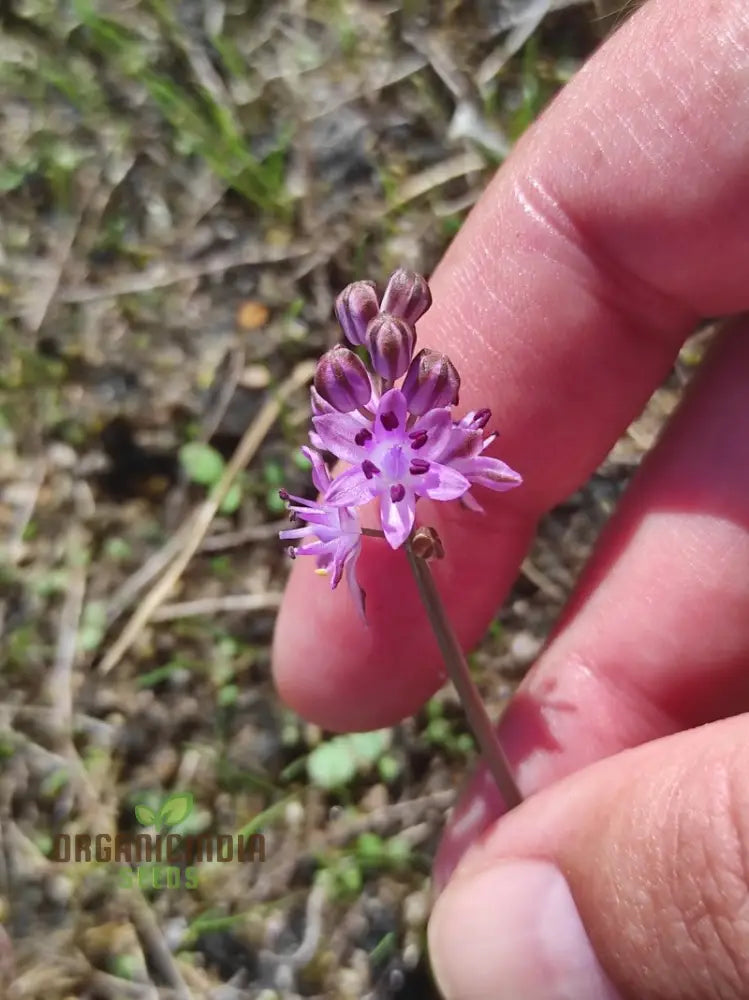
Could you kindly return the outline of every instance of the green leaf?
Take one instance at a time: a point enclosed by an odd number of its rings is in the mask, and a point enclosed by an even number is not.
[[[356,774],[357,768],[355,759],[346,737],[337,737],[316,747],[309,755],[307,759],[307,772],[311,781],[319,787],[328,790],[339,788],[349,783]]]
[[[219,452],[208,444],[195,441],[183,445],[179,451],[179,459],[189,479],[197,484],[209,486],[214,485],[220,478],[224,470],[225,464],[223,458]]]
[[[267,490],[265,501],[267,509],[272,513],[277,514],[283,513],[286,509],[285,501],[282,500],[276,487],[272,487]]]
[[[78,638],[78,646],[84,652],[92,652],[98,648],[104,637],[107,625],[106,614],[106,607],[103,601],[94,600],[84,606]]]
[[[228,515],[236,512],[240,505],[242,497],[241,485],[235,481],[230,487],[219,507],[220,514]]]
[[[347,738],[354,756],[359,765],[368,766],[376,763],[390,745],[391,739],[391,733],[388,728],[374,731],[350,734]]]
[[[153,824],[156,818],[156,815],[154,811],[146,805],[142,804],[137,804],[135,807],[135,817],[142,826],[149,826]]]
[[[188,792],[178,792],[170,796],[162,803],[158,817],[160,824],[170,827],[174,826],[182,822],[189,814],[193,807],[194,801],[192,793]]]
[[[319,787],[330,790],[345,786],[353,779],[359,770],[365,770],[378,761],[391,743],[391,730],[383,729],[369,732],[349,734],[336,737],[315,748],[307,757],[307,770],[310,780]]]

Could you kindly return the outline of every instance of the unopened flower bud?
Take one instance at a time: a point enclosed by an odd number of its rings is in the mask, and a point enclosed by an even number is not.
[[[380,313],[370,324],[367,334],[367,343],[374,370],[384,378],[393,381],[403,375],[408,368],[416,340],[415,332],[411,324],[400,318],[388,314]]]
[[[414,534],[411,541],[412,551],[417,557],[427,560],[444,558],[444,549],[439,535],[434,528],[425,526],[417,529]]]
[[[457,404],[460,385],[460,378],[457,370],[446,355],[427,349],[422,349],[415,357],[409,367],[401,389],[406,398],[410,412],[415,415],[421,415],[435,408]]]
[[[339,346],[325,353],[318,362],[314,378],[314,387],[320,397],[340,412],[349,412],[370,403],[372,388],[369,376],[363,363],[354,352]]]
[[[400,268],[391,275],[384,294],[381,306],[382,312],[391,314],[407,321],[413,326],[417,321],[429,308],[432,302],[431,294],[425,278],[413,272]]]
[[[347,340],[352,344],[357,346],[365,343],[368,324],[378,314],[379,306],[375,285],[372,281],[357,281],[347,286],[336,299],[335,310],[339,323]]]

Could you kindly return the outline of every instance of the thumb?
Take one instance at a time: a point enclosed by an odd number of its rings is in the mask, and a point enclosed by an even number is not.
[[[431,957],[438,982],[448,1000],[736,1000],[749,997],[749,717],[742,716],[657,741],[592,765],[535,796],[497,823],[462,861],[436,905],[429,931]]]

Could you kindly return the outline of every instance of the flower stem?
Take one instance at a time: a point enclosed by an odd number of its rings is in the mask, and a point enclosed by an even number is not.
[[[467,662],[447,616],[428,563],[414,553],[409,539],[405,546],[408,559],[428,617],[439,646],[449,675],[457,691],[471,728],[488,768],[494,779],[507,809],[511,809],[521,802],[522,798],[477,688],[471,676]]]
[[[384,538],[385,536],[384,532],[380,530],[376,529],[367,528],[361,527],[361,534],[363,535],[380,538]]]

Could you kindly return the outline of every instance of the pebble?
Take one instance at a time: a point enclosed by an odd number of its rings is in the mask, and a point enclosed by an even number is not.
[[[423,928],[427,921],[429,910],[428,902],[425,893],[417,891],[410,894],[406,897],[403,903],[403,914],[406,925],[413,928]]]
[[[515,634],[512,639],[510,645],[510,651],[515,661],[519,664],[524,665],[529,664],[535,660],[542,646],[542,640],[526,631],[522,631]]]

